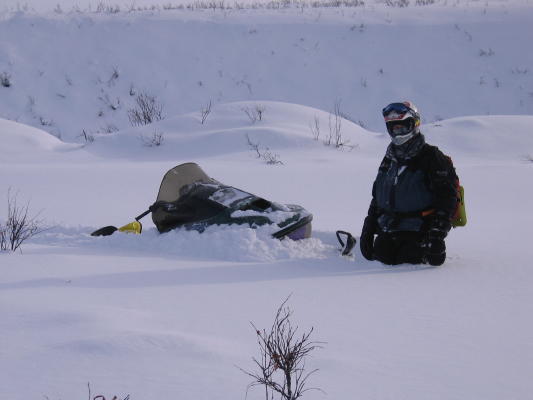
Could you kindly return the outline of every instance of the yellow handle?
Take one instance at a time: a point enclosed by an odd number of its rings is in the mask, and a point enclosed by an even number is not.
[[[141,234],[142,230],[142,226],[140,222],[138,221],[134,221],[132,222],[127,224],[119,228],[118,227],[118,231],[128,233]]]

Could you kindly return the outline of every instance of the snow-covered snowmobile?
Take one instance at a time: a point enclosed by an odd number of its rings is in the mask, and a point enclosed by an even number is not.
[[[119,228],[112,226],[107,226],[92,233],[92,236],[107,236],[117,231],[135,233],[141,233],[142,226],[139,220],[148,214],[152,213],[152,220],[160,233],[168,232],[173,229],[180,228],[202,232],[208,227],[214,225],[247,225],[252,228],[265,225],[274,225],[276,229],[272,236],[279,239],[286,237],[296,240],[307,238],[311,236],[311,228],[312,214],[299,205],[285,205],[270,201],[228,185],[223,184],[210,177],[195,163],[186,163],[177,166],[168,171],[163,178],[156,201],[143,213],[137,217],[135,221]]]

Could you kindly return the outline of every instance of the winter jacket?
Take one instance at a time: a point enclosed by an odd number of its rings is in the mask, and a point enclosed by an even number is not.
[[[413,157],[402,162],[397,160],[388,153],[381,162],[372,190],[372,200],[367,214],[375,221],[382,232],[389,232],[408,231],[421,232],[427,229],[427,220],[434,215],[439,215],[450,220],[457,206],[457,176],[450,158],[445,155],[435,146],[424,144],[418,153]]]

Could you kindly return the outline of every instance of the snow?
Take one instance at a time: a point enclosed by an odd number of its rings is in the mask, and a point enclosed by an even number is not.
[[[59,153],[71,151],[81,148],[81,145],[64,143],[50,134],[39,129],[0,118],[0,129],[3,148],[0,158],[1,162],[9,162],[38,160],[41,161],[43,157],[50,158]]]
[[[287,297],[301,331],[314,326],[313,339],[327,343],[308,360],[308,369],[319,368],[309,385],[325,390],[305,393],[305,399],[527,399],[533,391],[533,291],[530,199],[532,195],[533,153],[533,54],[530,49],[532,6],[525,1],[458,2],[400,8],[374,2],[361,7],[170,11],[104,13],[67,11],[75,3],[62,2],[62,14],[45,9],[46,2],[27,2],[37,10],[13,12],[16,2],[0,2],[0,73],[9,72],[13,86],[0,88],[0,222],[6,217],[8,188],[35,214],[39,213],[50,229],[24,244],[21,252],[0,254],[0,400],[88,398],[87,382],[93,394],[141,399],[244,399],[250,379],[237,368],[253,369],[251,357],[257,355],[256,335],[250,324],[268,328],[278,307]],[[358,236],[371,198],[371,186],[388,141],[379,112],[389,101],[414,100],[424,117],[422,129],[429,143],[437,145],[452,158],[465,189],[468,224],[449,233],[447,262],[441,267],[403,265],[392,267],[364,260],[356,246],[353,257],[340,257],[334,230],[347,230]],[[127,224],[154,202],[163,176],[170,168],[185,162],[196,162],[212,178],[277,203],[301,205],[314,214],[312,238],[297,242],[271,239],[272,228],[211,227],[202,233],[179,230],[160,235],[147,215],[142,235],[117,234],[94,238],[88,234],[101,226]],[[128,94],[132,84],[138,92],[146,90],[164,104],[164,119],[142,127],[132,127],[126,114],[136,98]],[[347,118],[342,120],[343,149],[324,145],[336,101]],[[251,144],[282,162],[269,166]],[[155,132],[164,135],[160,146],[145,145]],[[245,114],[263,107],[263,118],[254,122]],[[212,100],[212,111],[202,125],[200,111]],[[259,388],[248,392],[248,399],[262,399],[264,392]],[[119,98],[121,106],[113,112],[105,103]],[[321,135],[315,141],[311,127],[317,120]],[[79,135],[84,131],[95,140],[88,143]],[[119,68],[119,78],[110,80],[114,68]]]
[[[530,47],[532,8],[528,2],[505,2],[493,1],[446,5],[440,2],[432,6],[388,7],[379,3],[363,7],[318,9],[314,8],[271,10],[162,10],[118,13],[74,12],[38,14],[26,12],[0,14],[0,73],[10,74],[12,87],[2,89],[2,117],[44,129],[68,141],[83,142],[82,132],[96,134],[130,127],[127,111],[135,105],[135,94],[144,93],[157,96],[167,118],[192,113],[195,120],[210,101],[213,105],[244,101],[280,101],[307,106],[330,112],[338,101],[341,111],[354,121],[376,131],[382,129],[381,107],[391,101],[408,98],[420,105],[425,123],[467,115],[524,115],[533,113],[531,81],[533,57]]]

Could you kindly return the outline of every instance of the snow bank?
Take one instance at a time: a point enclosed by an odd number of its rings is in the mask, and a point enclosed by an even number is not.
[[[200,112],[176,116],[141,127],[98,136],[93,144],[87,147],[87,151],[106,158],[121,157],[138,160],[170,160],[183,159],[192,160],[199,158],[218,156],[238,157],[244,153],[260,158],[261,154],[274,151],[312,151],[322,147],[330,134],[330,120],[335,118],[333,114],[304,106],[278,102],[259,101],[255,102],[240,102],[215,105],[203,125]],[[368,151],[374,151],[381,147],[382,135],[371,133],[350,121],[342,119],[342,135],[344,143],[363,147]],[[161,146],[154,146],[150,143],[156,134],[162,135]],[[320,134],[316,139],[312,129],[318,123]],[[261,110],[262,117],[259,121],[257,110]],[[335,142],[333,137],[331,141],[333,146]]]
[[[0,119],[0,140],[2,143],[2,150],[0,153],[0,162],[19,162],[23,161],[28,162],[36,161],[53,160],[54,156],[65,152],[77,150],[82,146],[75,144],[68,144],[61,141],[49,133],[39,129],[12,121]]]
[[[205,124],[201,124],[201,114],[195,113],[173,117],[141,128],[129,129],[112,134],[100,135],[94,143],[86,148],[89,152],[108,158],[119,156],[135,160],[172,160],[181,159],[190,160],[207,157],[243,157],[268,152],[289,151],[294,154],[300,152],[312,154],[324,149],[324,142],[331,140],[333,148],[336,140],[330,137],[335,118],[334,114],[309,107],[279,102],[258,101],[221,104],[214,107]],[[533,154],[533,116],[466,116],[422,125],[421,129],[429,143],[437,145],[454,157],[465,157],[491,159],[521,160]],[[373,158],[381,156],[389,142],[388,135],[369,131],[342,117],[340,133],[345,144],[344,150],[353,150],[354,155]],[[147,148],[146,144],[155,133],[163,134],[163,141],[159,147]],[[252,121],[247,114],[254,113],[257,108],[262,108],[263,120]],[[320,133],[317,139],[314,131],[317,125]]]
[[[263,262],[290,259],[319,259],[339,254],[332,244],[327,244],[316,238],[312,238],[298,241],[273,239],[270,235],[277,229],[269,226],[252,229],[240,226],[213,226],[208,228],[202,233],[180,229],[174,230],[164,234],[159,234],[155,228],[145,229],[141,235],[126,234],[118,232],[109,237],[92,237],[88,234],[97,229],[92,227],[74,228],[66,228],[56,227],[31,241],[35,244],[71,248],[86,249],[96,253],[125,254],[129,256],[143,257],[157,255],[164,258],[175,258],[197,260],[214,260],[240,262]]]
[[[454,156],[488,159],[502,159],[522,161],[527,157],[533,155],[533,116],[474,116],[449,119],[424,126],[423,130],[429,141],[440,146]]]

